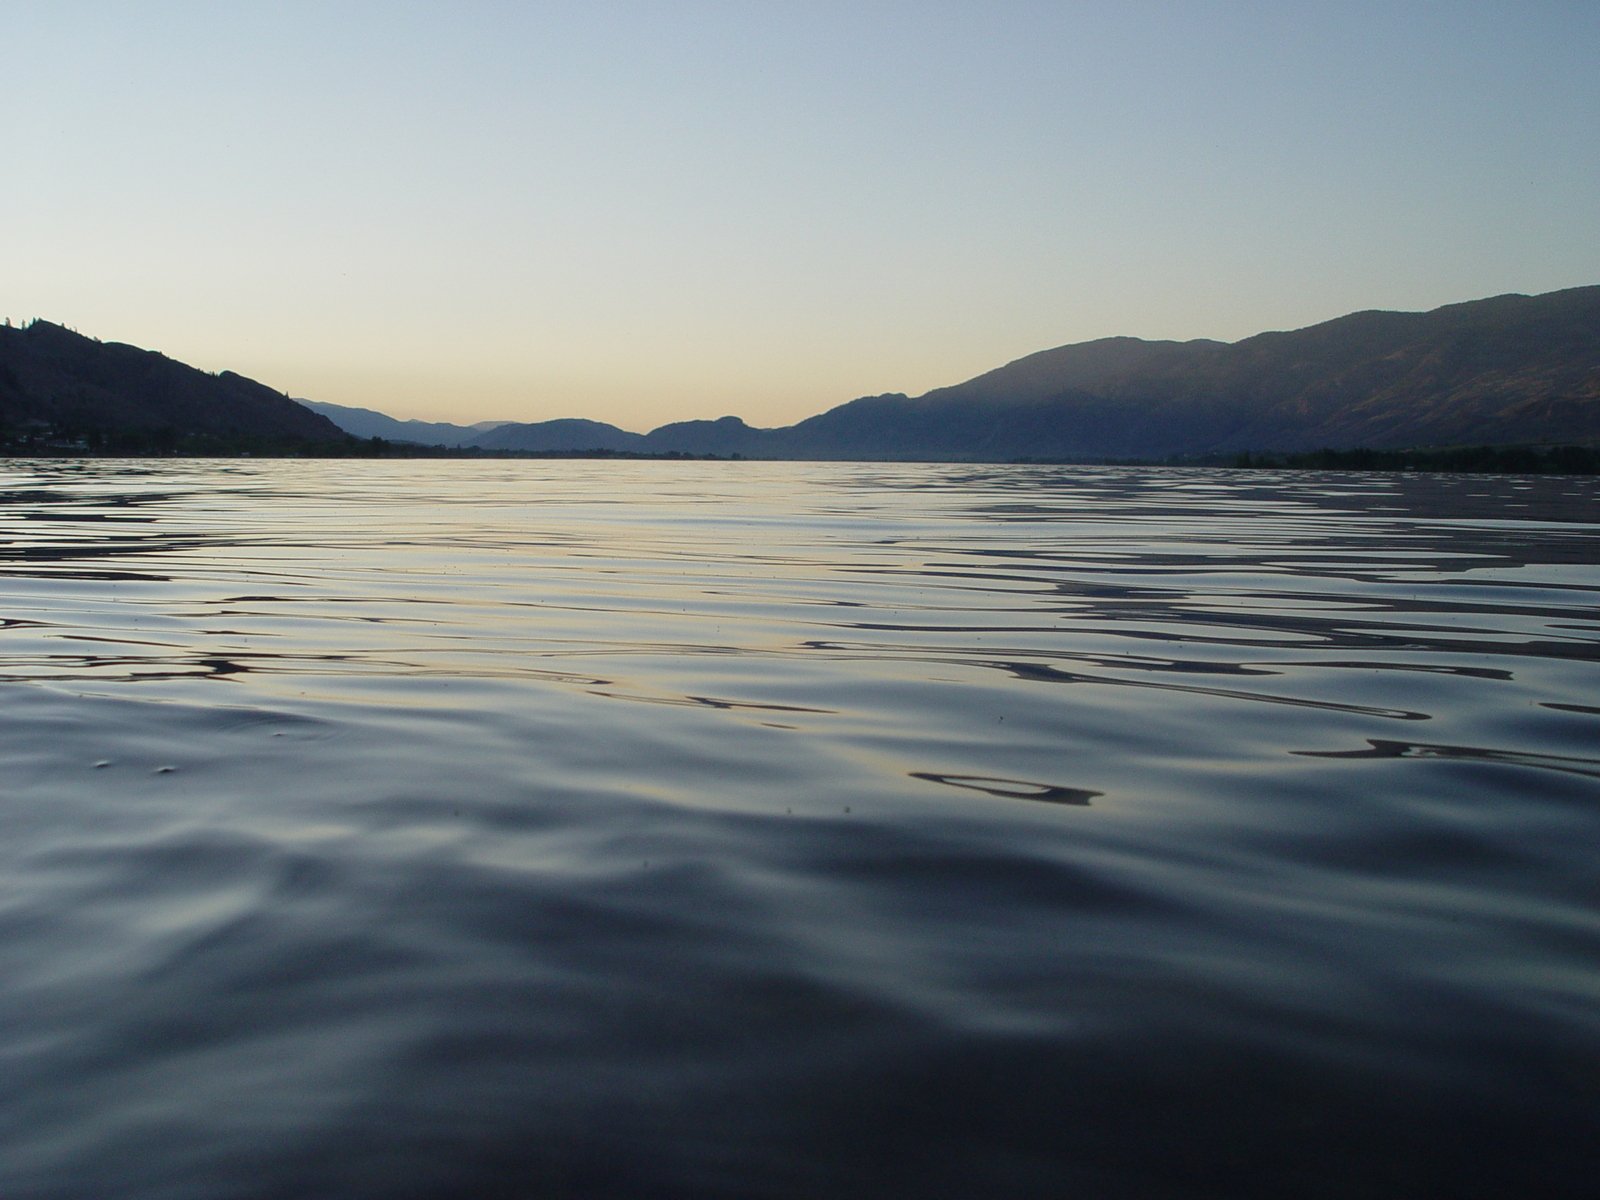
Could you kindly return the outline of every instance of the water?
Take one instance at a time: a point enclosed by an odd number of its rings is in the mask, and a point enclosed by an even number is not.
[[[0,462],[0,1197],[30,1200],[311,1197],[1592,1196],[1600,1164],[1600,515],[1595,481],[1048,468],[722,463]]]

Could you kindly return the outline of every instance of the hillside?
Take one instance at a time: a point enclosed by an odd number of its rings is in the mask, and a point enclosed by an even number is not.
[[[506,423],[480,434],[467,444],[490,450],[557,452],[582,451],[641,451],[645,449],[643,436],[600,422],[578,418],[565,418],[533,423]]]
[[[1017,458],[1144,459],[1272,451],[1600,442],[1600,286],[1532,296],[1504,296],[1417,313],[1361,312],[1295,331],[1263,333],[1236,343],[1110,338],[1041,351],[957,385],[913,397],[893,393],[854,400],[783,429],[752,428],[736,417],[674,423],[642,435],[579,419],[505,424],[462,444],[522,451],[600,450],[803,459],[1009,460]]]
[[[737,417],[676,422],[642,435],[583,418],[471,425],[397,420],[371,410],[295,401],[230,371],[211,375],[136,346],[99,342],[45,321],[0,330],[0,445],[130,452],[228,452],[258,448],[326,450],[356,437],[515,452],[684,454],[778,458],[978,461],[1148,459],[1354,448],[1381,450],[1477,445],[1600,444],[1600,285],[1533,296],[1503,296],[1416,313],[1360,312],[1295,331],[1263,333],[1234,343],[1110,338],[1041,351],[968,380],[914,398],[899,393],[860,398],[782,429],[753,428]]]
[[[45,321],[35,321],[24,328],[0,327],[0,438],[13,445],[41,441],[67,448],[85,447],[139,452],[185,450],[227,452],[269,445],[276,448],[329,446],[348,442],[347,435],[332,423],[264,385],[231,372],[209,374],[148,350],[117,343],[103,343]]]
[[[367,438],[377,437],[385,440],[452,447],[469,445],[502,422],[489,421],[468,425],[395,418],[374,410],[297,398],[298,403],[326,417],[343,430],[356,437]]]
[[[931,458],[1146,458],[1242,451],[1600,441],[1600,286],[1534,296],[1505,296],[1418,313],[1363,312],[1292,332],[1265,333],[1237,342],[1150,342],[1120,337],[1041,351],[968,381],[914,398],[896,395],[861,398],[776,433],[785,456]]]

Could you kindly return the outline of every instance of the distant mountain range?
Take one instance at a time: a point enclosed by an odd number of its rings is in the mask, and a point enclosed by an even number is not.
[[[1293,332],[1267,332],[1235,343],[1108,338],[1039,352],[967,381],[913,398],[896,393],[857,399],[785,428],[755,429],[736,417],[669,424],[642,435],[584,419],[497,424],[485,431],[447,425],[451,445],[527,451],[597,450],[804,459],[1073,460],[1193,457],[1250,451],[1600,442],[1600,285],[1532,296],[1512,295],[1443,307],[1426,313],[1360,312]],[[369,412],[315,405],[345,428],[362,436],[425,440],[423,429]]]
[[[299,398],[298,403],[327,418],[349,434],[363,438],[377,438],[432,446],[461,447],[471,445],[486,432],[506,422],[484,421],[469,425],[395,418],[371,409],[345,406]]]
[[[275,436],[325,442],[343,432],[362,438],[500,451],[671,453],[792,459],[935,460],[955,461],[1155,459],[1225,455],[1247,451],[1539,444],[1600,444],[1600,285],[1533,296],[1508,295],[1416,313],[1360,312],[1296,331],[1263,333],[1235,343],[1108,338],[1039,352],[969,380],[913,398],[898,393],[857,399],[785,428],[755,429],[736,417],[673,423],[643,434],[580,418],[467,425],[397,420],[375,411],[304,401],[297,405],[264,386],[231,374],[207,375],[148,351],[99,343],[45,322],[0,331],[0,427],[49,423],[61,430],[175,430],[216,436]]]

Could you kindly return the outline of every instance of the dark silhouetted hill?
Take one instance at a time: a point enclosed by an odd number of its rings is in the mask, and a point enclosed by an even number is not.
[[[708,454],[722,456],[764,457],[774,453],[781,431],[753,428],[736,416],[727,416],[714,420],[694,420],[668,424],[652,431],[644,438],[644,448],[651,453]]]
[[[579,418],[564,418],[532,423],[505,423],[478,435],[469,444],[485,449],[532,452],[641,451],[645,449],[643,436],[605,423]]]
[[[1503,296],[1419,313],[1361,312],[1296,331],[1264,333],[1235,343],[1109,338],[1036,353],[957,385],[913,397],[893,393],[854,400],[783,429],[754,429],[736,417],[673,423],[642,435],[591,422],[554,421],[501,426],[470,444],[531,451],[594,450],[804,459],[1065,460],[1156,459],[1272,451],[1600,442],[1600,286],[1534,296]]]
[[[32,427],[137,448],[203,438],[296,440],[312,446],[345,437],[315,406],[357,436],[515,452],[688,454],[774,458],[980,461],[1153,459],[1364,448],[1374,450],[1555,444],[1600,445],[1600,286],[1531,296],[1511,295],[1444,307],[1425,313],[1361,312],[1295,331],[1263,333],[1235,343],[1108,338],[1039,352],[956,385],[914,397],[890,394],[859,398],[783,429],[753,429],[737,417],[679,422],[642,434],[579,418],[475,427],[396,420],[369,410],[297,403],[240,375],[209,375],[131,345],[102,344],[46,322],[0,330],[0,435]]]
[[[12,440],[34,431],[96,447],[135,450],[234,449],[271,444],[278,447],[342,444],[349,438],[332,423],[268,387],[232,372],[211,374],[169,359],[160,353],[118,343],[102,343],[46,321],[36,321],[22,328],[0,327],[0,434]]]
[[[1600,286],[1534,296],[1505,296],[1417,313],[1362,312],[1296,331],[1265,333],[1232,344],[1210,341],[1158,342],[1113,338],[1039,352],[963,383],[917,396],[887,395],[855,400],[776,433],[776,451],[786,457],[976,459],[1047,458],[1086,459],[1194,456],[1256,449],[1373,448],[1600,441]]]

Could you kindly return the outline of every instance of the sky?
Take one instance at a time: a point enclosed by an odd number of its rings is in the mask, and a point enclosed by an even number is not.
[[[1507,292],[1539,293],[1600,280],[1600,3],[1447,2],[921,2],[557,3],[193,3],[0,3],[6,102],[0,154],[0,318],[50,320],[212,370],[234,370],[298,397],[456,423],[583,416],[643,432],[667,421],[737,414],[756,426],[784,425],[860,395],[951,385],[1037,350],[1110,335],[1231,340],[1372,308],[1416,310]]]

